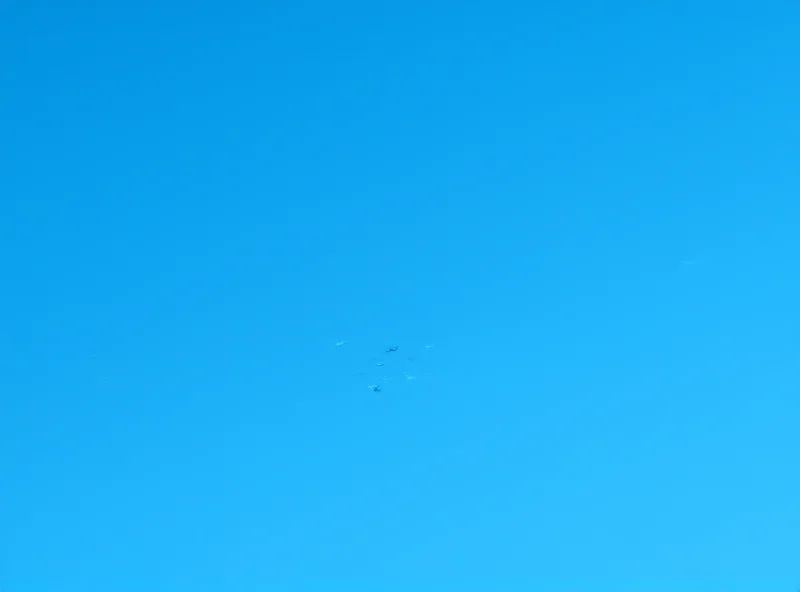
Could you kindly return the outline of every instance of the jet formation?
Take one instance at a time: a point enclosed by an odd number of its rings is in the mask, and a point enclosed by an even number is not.
[[[408,353],[404,347],[401,351],[400,345],[389,345],[383,349],[382,355],[370,358],[369,365],[372,369],[359,371],[356,375],[363,376],[369,375],[372,380],[366,385],[373,393],[382,393],[386,384],[395,381],[413,381],[419,379],[416,371],[421,369],[416,357],[417,352],[424,358],[429,356],[434,345],[426,345],[421,348],[409,348]],[[334,343],[337,349],[345,347],[349,342],[341,340]],[[423,371],[422,376],[426,378],[430,374]]]

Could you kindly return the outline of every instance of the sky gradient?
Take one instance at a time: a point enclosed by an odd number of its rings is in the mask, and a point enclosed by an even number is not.
[[[491,2],[179,2],[9,3],[0,4],[0,162],[0,249],[3,273],[0,321],[0,588],[5,592],[530,592],[790,592],[800,587],[800,344],[800,116],[800,5],[796,2]]]

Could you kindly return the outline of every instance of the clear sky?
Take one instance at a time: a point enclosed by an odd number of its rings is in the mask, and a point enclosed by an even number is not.
[[[800,5],[796,1],[422,2],[52,2],[17,2],[0,6],[0,253],[0,588],[5,592],[530,592],[755,592],[795,590],[800,583],[800,265]]]

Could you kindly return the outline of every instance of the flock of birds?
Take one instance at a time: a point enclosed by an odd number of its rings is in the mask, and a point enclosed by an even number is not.
[[[383,349],[383,356],[371,359],[372,369],[370,373],[375,380],[366,385],[370,390],[377,393],[382,392],[384,384],[393,380],[398,377],[389,376],[387,370],[391,367],[396,368],[398,362],[402,360],[409,363],[415,362],[415,358],[399,352],[400,348],[396,345],[391,345]],[[407,371],[402,371],[402,380],[409,381],[417,380],[418,376]],[[339,341],[334,344],[338,348],[344,347],[349,343],[346,341]],[[429,351],[433,349],[434,345],[424,345],[424,351]],[[362,376],[367,375],[367,372],[363,371],[357,373]],[[428,376],[428,373],[424,373],[423,376]]]

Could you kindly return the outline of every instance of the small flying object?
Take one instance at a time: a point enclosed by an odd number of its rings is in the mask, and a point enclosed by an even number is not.
[[[379,385],[368,385],[368,388],[374,392],[381,392],[381,386]]]
[[[385,350],[386,352],[387,353],[394,352],[398,350],[398,346],[391,346]]]
[[[344,341],[339,341],[335,343],[336,348],[337,347],[340,347],[346,344],[348,342]]]
[[[434,346],[432,345],[425,345],[425,349],[428,350],[430,350],[434,348]]]

